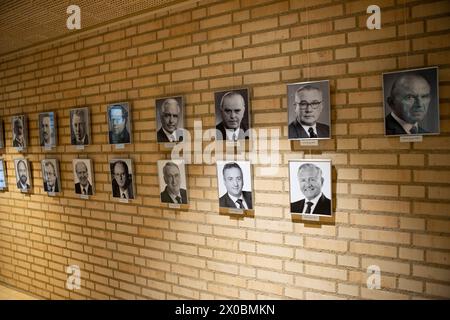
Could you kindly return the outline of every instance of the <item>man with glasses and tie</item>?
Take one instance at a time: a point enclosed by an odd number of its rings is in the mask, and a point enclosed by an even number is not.
[[[129,173],[129,169],[127,163],[121,159],[111,163],[112,185],[113,197],[117,198],[126,199],[134,199],[133,186],[132,181],[132,177]]]
[[[166,186],[164,190],[160,195],[162,203],[167,203],[187,204],[187,194],[186,190],[181,188],[181,178],[180,171],[178,165],[173,162],[169,161],[164,165],[163,170],[163,175]]]
[[[243,177],[243,173],[241,168],[238,164],[234,162],[230,162],[225,164],[222,171],[224,183],[227,191],[219,200],[219,207],[231,208],[244,209],[242,210],[252,209],[252,196],[251,192],[242,190],[244,185]]]
[[[157,142],[160,143],[175,142],[179,142],[183,141],[183,137],[182,130],[178,130],[179,121],[181,114],[181,108],[177,100],[173,98],[168,98],[162,103],[159,114],[160,116],[161,127],[157,133]]]
[[[329,125],[317,122],[323,110],[323,96],[322,92],[319,88],[309,84],[298,87],[295,93],[293,105],[295,109],[296,118],[288,125],[289,132],[288,133],[289,139],[305,139],[330,138],[330,130]]]
[[[321,169],[312,163],[305,163],[299,166],[297,175],[299,183],[300,189],[305,198],[295,202],[291,203],[291,213],[310,214],[331,215],[331,200],[326,197],[322,192],[322,188],[324,180]]]
[[[75,171],[79,182],[75,184],[75,192],[76,194],[87,195],[93,195],[93,189],[91,184],[89,181],[89,172],[87,167],[85,163],[81,161],[77,161],[75,165]]]
[[[57,173],[55,166],[51,161],[44,161],[44,166],[43,164],[44,172],[44,191],[47,192],[51,193],[55,192],[59,192]]]
[[[216,139],[219,140],[235,141],[243,139],[249,139],[248,126],[243,120],[246,111],[246,107],[244,97],[237,91],[229,91],[223,95],[220,101],[220,107],[219,107],[222,120],[216,127]]]

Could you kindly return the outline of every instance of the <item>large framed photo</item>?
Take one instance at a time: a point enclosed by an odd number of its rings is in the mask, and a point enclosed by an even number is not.
[[[6,168],[4,160],[0,158],[0,190],[3,190],[7,188],[7,181]]]
[[[135,199],[135,190],[133,180],[132,159],[114,159],[109,161],[111,176],[112,189],[112,193],[114,198],[125,199]]]
[[[27,138],[28,136],[27,119],[26,115],[17,115],[12,117],[12,130],[13,132],[12,139],[13,137],[12,146],[18,149],[24,149],[26,148],[28,143]]]
[[[188,204],[188,199],[187,184],[185,162],[181,159],[179,160],[160,160],[157,162],[158,168],[160,195],[161,203],[178,204]]]
[[[383,73],[383,95],[385,135],[390,136],[419,135],[435,135],[440,133],[439,98],[439,94],[438,67],[428,67],[430,68],[415,69],[385,73]]]
[[[21,190],[22,192],[26,192],[30,191],[31,187],[32,187],[30,169],[28,160],[24,158],[18,158],[14,160],[15,172],[17,189]]]
[[[249,161],[217,161],[217,181],[218,185],[219,207],[222,208],[227,208],[241,210],[253,210],[252,183],[251,165]]]
[[[315,139],[327,139],[331,138],[330,101],[330,88],[328,79],[320,81],[314,81],[295,83],[287,85],[288,121],[288,140]]]
[[[246,87],[241,89],[236,89],[216,92],[214,93],[215,103],[216,135],[216,140],[236,141],[240,140],[249,139],[250,133],[250,114],[249,91]]]
[[[56,120],[54,112],[48,112],[44,113],[39,113],[39,126],[40,142],[40,146],[47,148],[51,148],[56,147],[57,132],[56,125]]]
[[[4,128],[3,121],[4,120],[0,119],[0,149],[4,149],[5,145],[4,134]]]
[[[156,99],[156,111],[157,133],[157,143],[175,143],[183,141],[184,121],[184,99],[180,96],[175,96],[171,97],[168,97]]]
[[[43,183],[43,187],[45,192],[49,194],[57,193],[61,192],[61,183],[60,178],[59,163],[57,159],[45,159],[41,161]]]
[[[70,109],[70,118],[71,140],[71,145],[89,145],[91,141],[90,130],[90,119],[89,108],[85,107],[81,108]]]
[[[128,102],[121,102],[108,105],[107,110],[108,126],[108,130],[109,144],[129,144],[132,142],[131,133],[131,118],[130,107]]]
[[[316,160],[306,159],[304,160],[289,160],[289,167],[290,201],[290,207],[291,213],[305,215],[332,216],[332,196],[331,187],[332,183],[331,178],[331,160]]]
[[[80,195],[87,196],[94,194],[94,179],[92,161],[91,159],[73,159],[73,165],[74,183],[75,193]]]

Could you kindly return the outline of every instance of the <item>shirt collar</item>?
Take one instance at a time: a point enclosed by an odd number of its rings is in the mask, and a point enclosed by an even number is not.
[[[177,141],[177,137],[176,134],[177,130],[176,130],[172,133],[170,133],[163,128],[165,127],[162,127],[163,131],[169,140],[170,142],[171,138],[171,137],[175,140],[172,142],[176,142]]]
[[[308,134],[309,134],[309,128],[313,128],[314,133],[317,134],[316,125],[316,123],[315,123],[311,126],[305,125],[299,122],[299,123]]]
[[[235,141],[233,139],[233,134],[237,135],[236,136],[236,140],[240,139],[239,138],[239,136],[240,128],[236,128],[238,129],[228,129],[224,130],[226,131],[227,140]]]
[[[400,118],[393,112],[391,112],[392,117],[402,126],[405,131],[405,132],[410,133],[410,130],[414,127],[418,128],[417,123],[417,122],[414,124],[409,123]]]

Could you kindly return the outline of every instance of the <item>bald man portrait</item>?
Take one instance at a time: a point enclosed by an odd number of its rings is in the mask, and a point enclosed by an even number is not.
[[[75,183],[75,193],[83,195],[93,195],[93,188],[90,179],[92,179],[91,170],[91,162],[89,161],[85,162],[80,159],[73,159],[73,163],[74,169],[78,182]]]
[[[157,132],[157,143],[168,143],[172,142],[174,143],[183,141],[183,109],[183,102],[182,97],[170,97],[156,100],[157,114],[158,127],[160,128]]]
[[[419,69],[415,71],[411,71],[383,74],[385,101],[385,135],[419,135],[437,133],[439,132],[439,116],[437,90],[437,68],[430,68],[426,69]]]
[[[219,140],[236,141],[245,139],[249,139],[249,122],[248,89],[240,89],[238,90],[215,92],[216,124],[216,139]]]

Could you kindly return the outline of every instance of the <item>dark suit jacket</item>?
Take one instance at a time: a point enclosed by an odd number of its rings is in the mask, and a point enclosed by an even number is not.
[[[161,202],[166,203],[175,203],[170,196],[166,186],[165,190],[160,194],[161,200]],[[187,193],[185,189],[180,188],[180,194],[182,199],[182,203],[185,204],[187,204]]]
[[[56,178],[54,189],[54,192],[59,192],[58,181]],[[46,192],[50,191],[48,189],[47,182],[44,182],[44,191]]]
[[[288,135],[289,139],[302,138],[310,138],[309,133],[308,134],[296,119],[289,124],[288,130]],[[326,138],[330,137],[330,130],[328,125],[317,122],[316,125],[316,129],[318,138]]]
[[[109,131],[109,143],[112,144],[122,144],[129,143],[131,142],[130,135],[126,127],[119,135],[112,134],[114,133],[111,131]]]
[[[83,194],[82,192],[80,183],[76,183],[75,186],[75,193],[79,194]],[[93,195],[93,191],[92,186],[89,182],[87,193],[89,195]]]
[[[112,185],[113,197],[120,198],[121,198],[120,189],[120,188],[115,179],[112,180]],[[134,199],[133,186],[132,181],[129,177],[128,181],[128,185],[127,187],[128,193],[128,199]]]
[[[84,137],[83,142],[82,144],[78,144],[74,135],[71,135],[71,144],[74,145],[89,145],[89,139],[88,135],[85,135],[85,139]]]
[[[227,140],[226,131],[226,129],[222,121],[216,127],[216,139],[219,140]],[[249,139],[249,134],[248,129],[241,121],[240,128],[238,138],[238,140],[247,139]],[[220,135],[219,133],[220,131]]]
[[[13,141],[13,147],[25,147],[25,139],[20,142],[19,140],[15,139]]]
[[[219,205],[220,207],[233,208],[237,208],[235,202],[229,197],[228,193],[225,193],[219,200]],[[252,209],[252,193],[247,191],[242,191],[243,197],[248,207],[248,209]]]
[[[157,142],[170,142],[167,136],[163,130],[162,126],[157,132]],[[177,132],[178,142],[184,141],[183,140],[183,134],[182,130],[178,129],[177,128]]]
[[[17,188],[21,190],[22,190],[22,188],[20,182],[17,182]],[[26,189],[29,190],[31,188],[29,184],[26,184]]]
[[[390,112],[386,117],[385,120],[385,125],[386,135],[394,135],[409,134],[404,129],[391,114]],[[419,126],[418,127],[418,134],[423,133],[430,133]]]
[[[327,198],[322,194],[317,203],[317,204],[312,213],[315,214],[330,215],[330,217],[332,213],[331,206],[331,200]],[[296,202],[292,203],[291,204],[291,212],[294,213],[302,213],[305,203],[305,199],[303,199]]]

